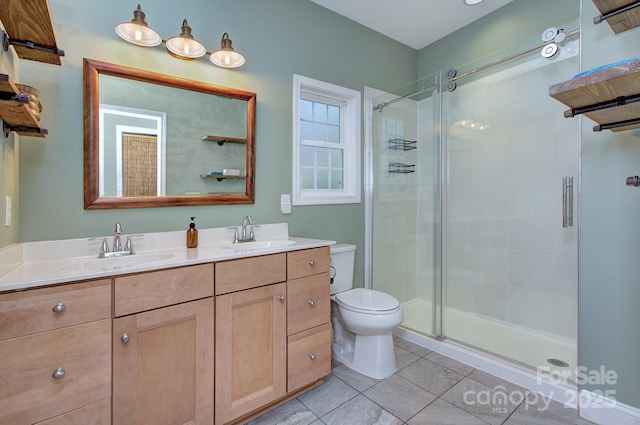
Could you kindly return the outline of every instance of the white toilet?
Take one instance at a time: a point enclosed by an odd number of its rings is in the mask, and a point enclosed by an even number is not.
[[[332,322],[334,334],[334,341],[332,348],[334,358],[348,367],[364,375],[377,379],[382,379],[391,375],[397,370],[396,365],[392,331],[403,322],[403,313],[397,299],[390,295],[379,291],[361,288],[353,288],[353,276],[356,245],[338,244],[331,247],[331,274]]]

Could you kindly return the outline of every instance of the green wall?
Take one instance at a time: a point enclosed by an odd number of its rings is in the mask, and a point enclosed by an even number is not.
[[[62,67],[22,61],[21,78],[40,89],[44,110],[41,124],[50,131],[46,140],[22,138],[20,157],[20,242],[108,235],[116,222],[120,222],[126,234],[187,229],[190,216],[196,216],[199,228],[240,225],[243,215],[251,214],[256,223],[288,222],[291,235],[329,239],[358,244],[356,280],[362,286],[364,245],[364,204],[313,206],[294,206],[292,215],[282,215],[279,208],[280,194],[291,193],[292,133],[292,74],[298,74],[359,90],[366,85],[388,91],[416,79],[416,51],[312,3],[299,0],[199,0],[180,2],[166,0],[141,3],[149,24],[165,38],[178,34],[183,19],[187,18],[195,36],[210,50],[218,49],[222,33],[228,32],[235,48],[246,56],[247,63],[236,71],[213,67],[206,58],[194,61],[183,61],[172,57],[161,47],[143,48],[120,41],[113,30],[117,23],[130,20],[137,3],[123,0],[103,1],[49,0],[58,46],[66,51]],[[256,172],[256,196],[254,205],[189,207],[88,211],[83,210],[83,110],[82,57],[95,59],[257,93]]]

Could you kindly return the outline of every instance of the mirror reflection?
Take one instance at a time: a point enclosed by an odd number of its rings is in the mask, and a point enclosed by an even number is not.
[[[85,59],[85,208],[112,208],[155,206],[253,203],[253,188],[255,93],[229,89]]]

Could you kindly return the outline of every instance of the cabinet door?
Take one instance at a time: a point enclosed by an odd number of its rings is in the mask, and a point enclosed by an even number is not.
[[[216,296],[216,376],[215,383],[216,405],[216,425],[222,425],[253,411],[285,395],[286,389],[286,283],[280,283],[267,286]]]
[[[214,331],[213,326],[214,314],[213,297],[185,303],[115,319],[113,330],[113,423],[120,425],[152,424],[157,425],[211,425],[213,421],[213,373]]]

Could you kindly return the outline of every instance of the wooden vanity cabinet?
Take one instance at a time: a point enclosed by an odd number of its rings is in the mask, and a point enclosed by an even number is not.
[[[329,274],[330,262],[329,247],[323,247],[289,252],[287,260],[288,277],[287,286],[287,299],[288,321],[287,330],[288,339],[287,346],[288,355],[287,392],[293,392],[310,384],[331,373],[331,337],[330,314],[330,278]]]
[[[213,264],[198,265],[114,278],[115,317],[113,325],[113,424],[122,425],[152,424],[157,425],[211,425],[214,420],[213,390],[214,358],[214,329]]]
[[[13,425],[32,424],[60,425],[64,424],[107,425],[111,423],[111,280],[103,280],[69,284],[0,294],[0,409],[0,423]]]
[[[331,330],[329,322],[330,304],[329,291],[329,248],[318,248],[215,263],[216,309],[216,371],[215,375],[216,395],[216,425],[242,423],[249,418],[310,388],[323,377],[330,374],[331,358]]]
[[[226,261],[215,264],[216,298],[216,342],[215,377],[216,425],[226,424],[264,407],[286,395],[286,336],[287,311],[286,300],[286,253]]]

